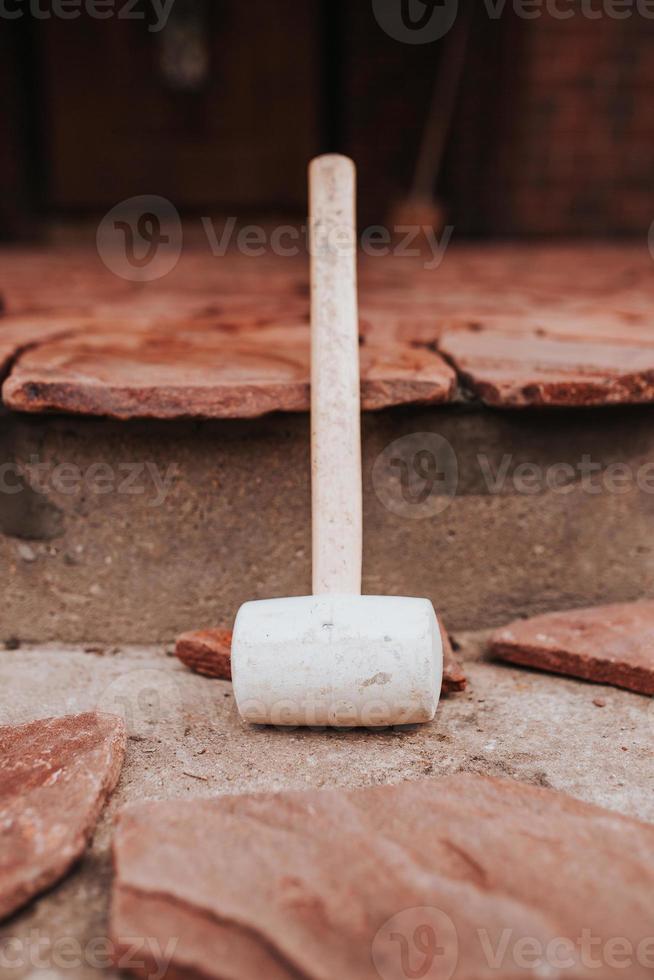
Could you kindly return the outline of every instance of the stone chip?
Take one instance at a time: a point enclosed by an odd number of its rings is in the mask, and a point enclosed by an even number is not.
[[[611,685],[648,695],[654,695],[654,600],[607,605],[546,614],[514,622],[495,632],[491,639],[490,650],[493,657],[513,663]]]
[[[231,655],[232,631],[228,629],[215,628],[189,631],[182,634],[177,638],[175,650],[175,654],[184,664],[197,673],[214,678],[231,681]]]

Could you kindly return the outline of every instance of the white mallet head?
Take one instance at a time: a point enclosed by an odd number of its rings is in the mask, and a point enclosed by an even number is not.
[[[433,607],[428,599],[361,595],[362,513],[358,330],[356,285],[355,166],[344,156],[324,156],[313,161],[310,170],[311,212],[311,399],[313,566],[313,596],[245,602],[237,614],[232,645],[232,670],[235,699],[242,718],[249,722],[292,726],[377,727],[425,722],[433,719],[439,699],[442,677],[442,640]]]
[[[442,646],[440,632],[432,604],[429,600],[417,598],[331,594],[247,602],[241,607],[236,620],[233,639],[232,670],[234,692],[240,714],[247,722],[297,726],[375,727],[426,722],[434,717],[439,698],[442,676]]]

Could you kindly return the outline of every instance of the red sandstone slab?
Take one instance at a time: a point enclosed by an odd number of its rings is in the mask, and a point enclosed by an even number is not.
[[[472,311],[463,317],[459,312],[452,315],[441,324],[442,333],[460,330],[472,332],[491,333],[497,332],[541,338],[553,338],[592,344],[596,342],[637,347],[654,348],[654,322],[649,309],[633,303],[625,309],[620,309],[620,304],[614,299],[614,306],[599,307],[588,300],[579,299],[556,305],[531,303],[520,309],[509,306],[503,310]]]
[[[205,325],[188,325],[183,331],[162,323],[156,328],[130,329],[97,325],[93,331],[43,345],[22,357],[3,387],[3,400],[10,409],[33,412],[56,411],[123,418],[250,417],[276,410],[301,411],[309,404],[304,352],[287,335],[285,347],[272,331],[252,331],[234,332],[208,329]]]
[[[643,980],[651,976],[651,903],[654,890],[654,828],[553,792],[515,782],[462,774],[447,778],[345,791],[291,792],[145,804],[122,812],[115,837],[111,935],[119,958],[134,936],[148,936],[141,975],[159,965],[149,951],[165,948],[172,957],[167,976],[193,978],[341,980],[399,980],[410,975],[459,980],[525,980],[536,976],[586,980],[591,976]],[[601,970],[590,971],[587,958],[594,955]],[[620,936],[620,949],[610,946]]]
[[[124,757],[126,737],[122,720],[114,716],[89,713],[79,715],[45,719],[20,726],[0,726],[0,919],[4,918],[64,876],[85,850],[103,806],[117,783]]]
[[[362,384],[361,389],[362,406],[364,410],[376,410],[404,404],[441,404],[452,400],[456,389],[456,376],[453,370],[441,357],[430,350],[395,341],[384,345],[364,344],[360,350]]]
[[[73,330],[83,328],[83,318],[76,316],[64,316],[60,314],[36,314],[12,317],[0,317],[0,379],[6,374],[13,360],[21,353],[40,343],[62,336]]]
[[[255,304],[248,315],[240,311],[196,319],[109,326],[105,320],[98,320],[92,328],[41,345],[22,356],[3,387],[3,400],[10,409],[32,412],[60,411],[122,418],[251,418],[273,411],[307,411],[309,407],[309,330],[305,314],[283,317],[270,312],[268,304],[258,312]],[[365,344],[361,351],[363,408],[372,410],[409,402],[437,403],[449,400],[455,388],[455,374],[437,353],[403,344]]]
[[[619,315],[609,319],[601,312],[555,311],[550,318],[535,309],[528,316],[484,317],[471,321],[455,321],[441,333],[437,346],[469,387],[487,404],[500,407],[553,406],[583,406],[654,402],[654,321],[627,325]]]
[[[181,634],[177,639],[175,653],[184,664],[196,672],[205,676],[231,681],[231,654],[232,630],[216,628],[191,631]],[[465,674],[453,651],[449,637],[441,626],[444,662],[442,694],[446,694],[464,690],[467,682]]]
[[[651,255],[642,245],[568,244],[504,244],[496,242],[483,245],[450,244],[438,268],[425,268],[424,258],[403,257],[397,248],[387,255],[360,255],[359,274],[362,303],[382,291],[403,301],[426,297],[439,314],[454,308],[465,314],[478,309],[503,313],[526,302],[533,311],[541,306],[591,300],[600,311],[619,299],[619,308],[628,310],[642,301],[644,310],[651,309],[653,291]],[[303,291],[308,296],[308,256],[301,250],[297,256],[275,256],[271,251],[254,259],[232,250],[221,256],[213,255],[203,234],[199,239],[186,241],[178,264],[164,279],[135,283],[113,274],[103,264],[94,245],[53,244],[46,249],[4,247],[0,264],[0,294],[5,298],[5,313],[60,309],[90,312],[117,299],[120,303],[157,303],[164,295],[206,293],[221,297],[232,292],[265,295]]]
[[[246,293],[250,296],[299,293],[302,289],[307,296],[308,264],[307,256],[281,257],[270,254],[252,258],[233,251],[219,257],[212,255],[209,247],[198,247],[186,242],[177,266],[163,278],[135,282],[115,274],[104,265],[93,242],[89,245],[53,245],[45,249],[12,247],[3,249],[0,264],[0,299],[6,314],[31,313],[37,310],[91,313],[115,301],[126,306],[158,304],[163,297],[208,295],[213,299],[234,293]]]
[[[472,390],[491,405],[593,405],[652,400],[652,265],[648,250],[625,246],[493,246],[448,247],[438,268],[425,269],[423,259],[361,255],[360,274],[362,354],[365,406],[372,409],[415,401],[434,404],[451,398],[455,373],[432,350],[438,342]],[[53,344],[42,357],[37,350],[23,356],[28,371],[7,387],[17,406],[28,411],[48,410],[172,418],[182,415],[229,417],[308,405],[306,349],[293,336],[274,350],[234,352],[233,378],[228,362],[232,349],[217,335],[202,354],[203,338],[183,344],[187,328],[195,336],[212,323],[232,336],[251,329],[307,323],[308,265],[304,253],[289,259],[267,253],[255,259],[231,252],[218,258],[196,243],[185,248],[176,269],[161,280],[134,284],[108,272],[94,249],[4,250],[0,279],[6,313],[52,310],[43,316],[66,316],[65,333],[77,332],[79,317],[87,317],[82,339]],[[22,338],[12,338],[5,318],[5,346],[0,333],[0,362],[6,367],[21,349],[46,337],[24,329]],[[171,356],[188,351],[173,374],[165,353],[167,329],[181,341]],[[90,317],[107,335],[105,347],[87,338]],[[115,339],[123,331],[149,334],[136,352],[127,338]],[[260,376],[256,366],[267,368],[279,353],[282,364]],[[141,385],[130,376],[130,365],[136,369]]]
[[[649,695],[654,695],[654,600],[586,608],[547,614],[515,622],[496,632],[491,639],[491,652],[497,658],[517,664],[568,675],[603,684],[608,684]]]

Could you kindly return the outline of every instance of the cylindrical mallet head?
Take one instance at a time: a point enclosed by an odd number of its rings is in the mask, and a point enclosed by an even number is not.
[[[247,722],[285,726],[380,727],[428,722],[434,717],[439,698],[442,679],[442,640],[433,607],[428,599],[397,597],[327,594],[318,596],[285,598],[247,602],[240,608],[235,624],[232,649],[232,673],[235,698],[240,715]]]

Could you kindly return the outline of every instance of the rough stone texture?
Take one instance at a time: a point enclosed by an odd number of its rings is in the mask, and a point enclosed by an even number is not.
[[[83,853],[107,798],[117,783],[124,757],[126,738],[122,718],[102,714],[86,713],[42,720],[16,727],[0,726],[0,919],[4,918],[64,876]],[[6,692],[11,685],[2,685]]]
[[[8,372],[13,361],[20,353],[65,334],[77,326],[81,326],[78,319],[60,314],[37,314],[10,317],[0,317],[0,379]]]
[[[538,318],[544,307],[566,311],[593,306],[595,315],[607,310],[625,313],[646,312],[652,296],[652,258],[640,240],[636,243],[535,244],[531,243],[466,245],[455,242],[437,257],[442,260],[426,268],[425,256],[409,257],[399,248],[389,255],[359,256],[359,282],[362,310],[371,306],[383,311],[405,309],[408,328],[415,313],[483,314],[533,311]],[[275,301],[282,297],[287,308],[290,297],[306,306],[309,284],[308,255],[276,256],[269,251],[253,259],[234,250],[220,257],[213,256],[203,235],[198,242],[185,235],[185,246],[177,266],[165,278],[134,283],[111,273],[103,264],[93,241],[89,245],[51,244],[45,249],[17,248],[3,249],[0,277],[0,290],[6,315],[55,309],[69,313],[95,314],[120,309],[131,313],[204,315],[228,309],[240,301],[265,296]]]
[[[491,653],[499,659],[540,669],[573,676],[603,684],[610,684],[647,695],[654,695],[654,601],[616,604],[548,614],[525,620],[519,620],[497,631],[492,638]]]
[[[450,638],[441,621],[439,620],[440,629],[443,645],[443,668],[442,695],[447,695],[456,692],[464,691],[467,683],[465,672],[461,664],[454,653]]]
[[[180,633],[204,625],[231,625],[236,610],[247,599],[306,594],[311,590],[309,426],[306,416],[275,416],[259,420],[197,423],[116,423],[95,419],[11,415],[0,423],[0,464],[16,462],[24,476],[4,475],[13,492],[0,492],[0,578],[3,588],[0,641],[65,641],[108,645],[127,642],[172,642]],[[605,410],[600,427],[594,412],[569,410],[562,425],[548,413],[504,413],[450,407],[410,408],[363,415],[364,557],[363,589],[369,594],[428,596],[447,629],[498,627],[522,615],[654,596],[654,501],[652,408],[643,406]],[[375,467],[376,459],[391,445],[409,436],[408,466],[425,438],[415,433],[437,433],[450,444],[458,464],[456,495],[448,497],[436,480],[425,503],[406,503],[397,467]],[[615,492],[610,476],[614,466],[627,466],[629,480]],[[536,489],[518,479],[524,462],[536,466]],[[578,468],[586,456],[597,469],[585,486]],[[574,476],[559,493],[561,463],[573,468]],[[43,493],[32,467],[35,462],[42,468]],[[452,461],[444,457],[444,472],[452,472]],[[431,485],[417,478],[416,490]],[[82,479],[67,485],[71,472]]]
[[[226,680],[231,680],[231,654],[232,630],[215,628],[197,630],[185,632],[177,638],[175,652],[180,661],[194,671],[205,676]]]
[[[58,410],[120,417],[248,417],[275,410],[304,411],[308,406],[308,257],[264,254],[255,260],[232,252],[216,259],[202,241],[185,247],[176,269],[161,280],[133,284],[107,272],[94,248],[41,252],[12,250],[4,258],[0,286],[7,314],[37,313],[67,319],[66,336],[24,353],[4,388],[8,405],[26,411]],[[530,405],[598,405],[654,400],[653,349],[649,320],[652,303],[651,256],[644,246],[501,246],[453,247],[439,255],[409,258],[399,249],[386,256],[360,256],[360,295],[364,407],[372,409],[413,402],[440,403],[457,398],[454,373],[435,351],[438,346],[458,368],[463,385],[489,403],[508,407]],[[3,360],[12,359],[24,344],[18,337],[5,351]]]
[[[34,980],[34,965],[25,951],[40,939],[39,961],[57,973],[57,943],[72,941],[86,954],[81,965],[61,970],[69,980],[116,980],[119,975],[91,958],[93,939],[107,936],[108,900],[111,884],[110,846],[115,813],[125,804],[164,799],[203,799],[214,795],[391,784],[469,772],[509,778],[566,792],[582,800],[654,823],[654,770],[650,761],[654,720],[649,699],[615,688],[594,688],[579,681],[484,661],[484,636],[454,635],[468,678],[468,690],[442,701],[433,724],[410,730],[329,732],[252,729],[239,723],[229,683],[197,676],[161,648],[111,648],[103,655],[69,647],[27,647],[14,651],[0,651],[0,690],[11,689],[12,697],[0,700],[1,722],[20,724],[38,715],[90,710],[119,711],[126,717],[129,736],[127,757],[119,785],[101,816],[88,857],[59,886],[0,928],[0,945],[9,939],[22,944],[10,980]],[[599,692],[607,704],[600,710],[592,702]]]
[[[230,316],[228,323],[221,317],[177,321],[169,319],[145,326],[131,323],[129,316],[119,323],[94,322],[85,330],[39,346],[23,355],[3,387],[3,400],[10,409],[33,412],[56,411],[121,418],[250,418],[276,411],[309,411],[309,330],[305,316],[277,316],[277,322],[251,325],[256,318],[257,303],[253,298],[249,312]],[[449,400],[455,388],[455,374],[436,352],[399,343],[361,347],[362,408],[377,409],[409,402],[437,403]]]
[[[102,264],[95,249],[53,249],[46,255],[37,251],[10,250],[0,273],[0,287],[5,308],[9,360],[25,345],[19,333],[26,314],[44,319],[63,317],[67,328],[61,341],[28,352],[5,387],[7,402],[23,411],[60,411],[121,417],[252,417],[276,410],[307,411],[309,404],[308,309],[308,257],[286,258],[263,254],[255,261],[233,252],[216,260],[207,249],[188,244],[176,269],[162,280],[136,284],[111,275]],[[371,287],[374,301],[367,306],[365,272],[362,276],[361,312],[363,408],[376,409],[407,402],[438,403],[451,399],[455,385],[454,371],[426,345],[412,346],[414,332],[406,330],[406,322],[435,322],[425,303],[406,307],[406,293],[384,295],[375,277]],[[420,265],[410,264],[412,273],[428,281]]]
[[[203,675],[224,680],[231,680],[231,650],[232,630],[218,629],[205,629],[186,632],[177,638],[175,650],[176,655],[186,666]],[[449,637],[441,625],[441,634],[443,642],[443,694],[464,690],[466,685],[465,673],[454,655]]]
[[[476,775],[459,776],[344,792],[234,796],[216,800],[164,802],[129,808],[120,815],[114,846],[116,873],[111,929],[119,956],[129,948],[130,936],[155,936],[163,949],[172,936],[178,937],[173,964],[183,976],[252,980],[256,977],[375,980],[381,975],[401,976],[402,953],[394,936],[399,930],[414,957],[421,951],[414,932],[431,921],[425,909],[436,909],[440,933],[430,967],[441,957],[442,976],[476,980],[492,971],[480,931],[494,950],[509,929],[512,945],[499,956],[503,980],[534,976],[534,967],[515,960],[516,943],[536,940],[544,952],[549,942],[566,938],[579,961],[564,972],[567,979],[589,977],[588,965],[576,944],[589,929],[600,948],[618,935],[630,944],[634,961],[639,944],[651,939],[650,898],[654,889],[654,828],[542,789]],[[633,962],[628,974],[633,980],[650,976],[649,965]],[[607,960],[602,978],[624,976],[624,969]]]
[[[455,324],[442,332],[437,347],[455,367],[463,382],[488,405],[512,408],[530,406],[586,406],[650,402],[654,400],[654,338],[648,316],[644,314],[635,322],[627,315],[606,316],[603,311],[575,312],[563,317],[556,310],[519,317],[504,316],[482,317],[475,321]]]
[[[72,465],[88,476],[98,464],[111,466],[110,488],[61,492],[50,479],[45,493],[36,493],[31,478],[6,477],[12,492],[0,492],[0,577],[5,591],[0,640],[59,640],[87,642],[167,641],[200,623],[226,623],[245,598],[298,594],[310,589],[309,438],[306,416],[280,415],[252,421],[113,423],[100,419],[34,417],[7,412],[0,427],[0,465],[15,461],[26,471],[34,457],[50,477],[60,464]],[[367,592],[427,595],[449,629],[500,625],[521,614],[654,596],[653,481],[640,490],[635,477],[654,457],[651,405],[602,411],[600,426],[595,412],[489,412],[467,406],[443,405],[366,413],[363,419],[365,536],[364,587]],[[651,257],[644,246],[494,246],[449,248],[437,269],[400,256],[361,258],[361,349],[411,349],[421,356],[456,319],[559,334],[570,330],[587,339],[588,323],[602,343],[645,346],[654,295]],[[285,261],[269,256],[216,258],[189,242],[175,271],[158,282],[133,284],[109,273],[94,250],[6,251],[0,264],[0,285],[8,315],[49,308],[68,318],[121,319],[147,332],[149,324],[219,322],[221,331],[245,320],[252,330],[273,330],[284,315],[306,332],[307,257]],[[372,473],[376,457],[398,438],[434,431],[450,442],[458,462],[458,491],[441,510],[406,506],[400,514],[388,508],[388,499],[403,504],[398,470]],[[518,489],[514,476],[521,463],[535,464],[543,477],[561,463],[576,470],[569,490],[560,493],[541,480],[535,493]],[[613,464],[628,464],[632,479],[624,493],[602,485],[601,477]],[[576,468],[586,455],[600,466],[599,492],[586,492]],[[159,494],[146,465],[171,476],[169,493]],[[136,484],[126,485],[130,466],[136,468]],[[253,296],[262,316],[252,318]]]
[[[177,266],[165,277],[136,283],[113,273],[103,262],[97,250],[94,233],[89,243],[49,243],[46,248],[18,247],[3,249],[0,285],[4,313],[10,315],[58,310],[68,315],[100,315],[118,310],[140,315],[199,315],[223,311],[240,298],[256,296],[283,296],[287,305],[290,296],[306,302],[308,265],[303,256],[282,261],[270,254],[257,257],[256,261],[236,251],[218,258],[212,255],[205,237],[198,245],[185,236],[185,246]]]

